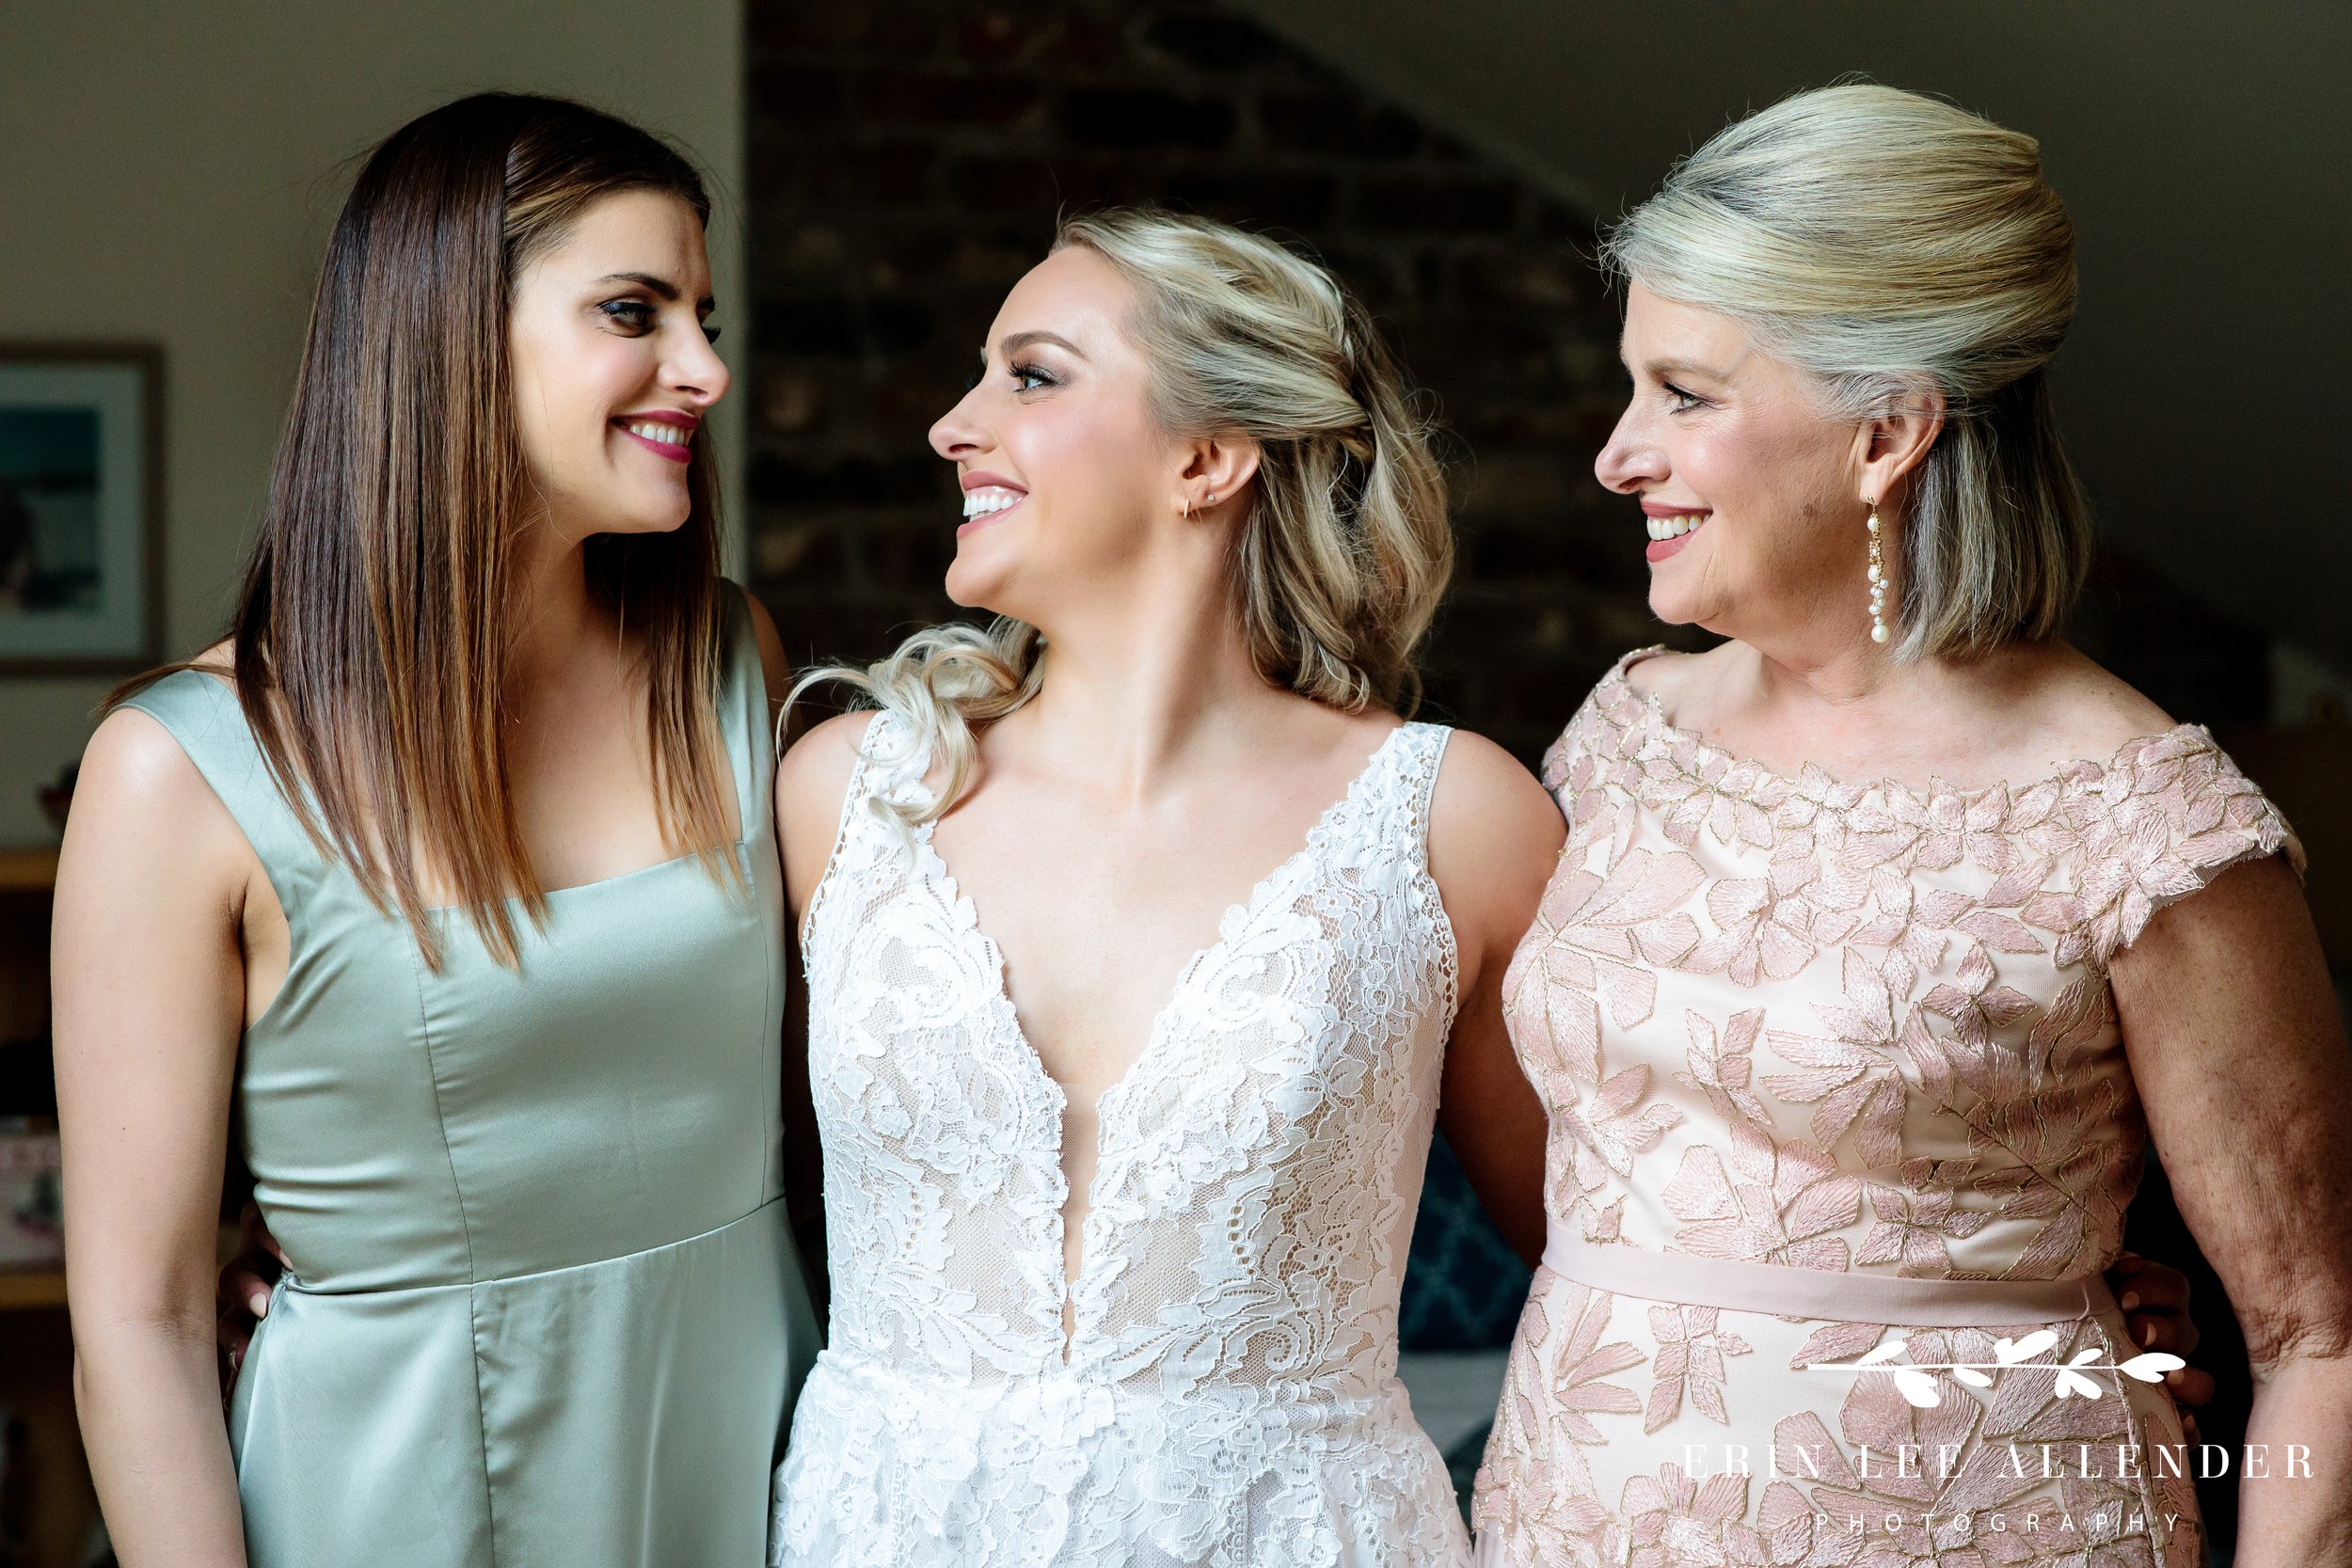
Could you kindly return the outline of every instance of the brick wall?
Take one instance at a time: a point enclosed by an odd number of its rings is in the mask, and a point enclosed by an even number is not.
[[[1455,590],[1428,649],[1428,713],[1489,734],[1532,761],[1617,652],[1676,635],[1650,619],[1630,510],[1594,483],[1589,464],[1621,404],[1613,305],[1588,261],[1594,222],[1207,0],[751,0],[748,187],[755,318],[750,533],[755,587],[774,611],[795,657],[873,658],[916,624],[956,613],[939,589],[959,513],[949,469],[926,446],[928,425],[961,393],[981,335],[1007,289],[1044,253],[1058,211],[1154,200],[1305,240],[1370,304],[1438,404],[1451,438],[1462,548]],[[2110,563],[2077,626],[2084,645],[2179,715],[2228,727],[2266,716],[2265,639],[2127,563]]]
[[[1590,459],[1618,408],[1614,308],[1587,261],[1592,221],[1360,90],[1247,22],[1207,4],[1025,0],[984,6],[933,0],[844,0],[833,5],[754,4],[750,15],[749,209],[756,297],[751,530],[755,579],[797,657],[873,657],[914,624],[955,612],[939,589],[959,513],[950,471],[926,446],[928,425],[961,394],[982,334],[1008,288],[1042,256],[1059,210],[1152,200],[1303,239],[1365,298],[1437,402],[1452,440],[1463,545],[1457,588],[1430,650],[1429,706],[1534,757],[1614,654],[1658,635],[1643,603],[1637,526],[1591,479]]]

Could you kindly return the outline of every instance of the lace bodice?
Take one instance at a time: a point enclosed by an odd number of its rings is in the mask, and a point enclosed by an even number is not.
[[[1397,1304],[1454,999],[1455,950],[1425,855],[1426,803],[1448,732],[1418,723],[1392,733],[1297,851],[1221,920],[1217,941],[1188,962],[1128,1075],[1101,1098],[1098,1162],[1065,1344],[1061,1093],[1021,1032],[996,951],[921,830],[906,831],[879,803],[916,798],[926,759],[907,755],[906,730],[886,714],[868,732],[834,855],[806,920],[811,1081],[823,1132],[833,1304],[830,1347],[811,1381],[778,1489],[780,1562],[1294,1564],[1454,1562],[1466,1550],[1442,1467],[1394,1382]]]
[[[1547,758],[1544,776],[1571,821],[1566,856],[1504,984],[1516,1045],[1552,1114],[1549,1207],[1589,1240],[1817,1268],[1939,1276],[2055,1279],[2098,1273],[2120,1249],[2123,1212],[2137,1180],[2145,1130],[2112,1009],[2106,965],[2160,908],[2244,859],[2301,851],[2273,806],[2199,728],[2183,725],[2031,784],[1966,791],[1838,784],[1811,767],[1795,779],[1773,774],[1669,724],[1624,676],[1632,655],[1603,680]]]

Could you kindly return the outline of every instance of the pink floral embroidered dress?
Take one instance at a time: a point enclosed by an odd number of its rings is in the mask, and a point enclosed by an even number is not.
[[[2034,784],[1963,792],[1775,775],[1675,727],[1625,679],[1631,654],[1602,680],[1547,758],[1544,774],[1571,822],[1564,857],[1504,983],[1516,1049],[1551,1113],[1547,1187],[1553,1239],[1526,1307],[1475,1500],[1481,1563],[1989,1568],[2060,1562],[2174,1568],[2204,1560],[2193,1491],[2178,1465],[2179,1419],[2151,1364],[2138,1363],[2103,1284],[2140,1169],[2145,1129],[2111,1005],[2106,965],[2158,910],[2248,858],[2301,851],[2276,810],[2200,729],[2185,725]]]

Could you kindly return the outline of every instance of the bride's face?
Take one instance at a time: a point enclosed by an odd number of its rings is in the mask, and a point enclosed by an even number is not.
[[[960,471],[964,511],[946,587],[955,602],[1040,624],[1137,563],[1151,531],[1176,522],[1184,454],[1160,428],[1151,407],[1150,368],[1123,326],[1136,304],[1134,291],[1109,263],[1087,248],[1059,249],[1025,276],[1008,296],[986,338],[981,371],[965,397],[931,428],[930,442]]]

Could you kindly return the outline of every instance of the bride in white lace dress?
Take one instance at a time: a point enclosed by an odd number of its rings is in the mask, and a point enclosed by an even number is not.
[[[773,1559],[783,1564],[1457,1565],[1469,1553],[1446,1472],[1395,1377],[1398,1292],[1434,1118],[1519,1244],[1540,1248],[1542,1114],[1508,1051],[1496,991],[1565,832],[1541,786],[1490,742],[1394,717],[1450,562],[1443,488],[1405,388],[1364,317],[1320,269],[1263,240],[1197,220],[1126,212],[1076,221],[1004,304],[972,392],[932,430],[966,497],[948,591],[1009,620],[922,634],[861,679],[884,710],[823,723],[787,756],[777,801],[809,983],[811,1083],[822,1128],[833,1299],[830,1345],[806,1384],[778,1482]]]

